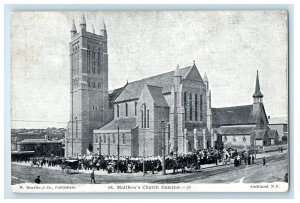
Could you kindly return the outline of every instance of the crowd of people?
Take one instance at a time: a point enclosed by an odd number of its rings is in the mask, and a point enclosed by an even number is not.
[[[123,173],[136,173],[141,172],[148,173],[146,172],[154,173],[162,170],[162,156],[132,157],[119,156],[119,160],[117,156],[107,156],[93,155],[95,156],[75,157],[64,158],[62,157],[38,157],[30,158],[29,163],[33,166],[44,167],[42,166],[55,167],[61,167],[63,170],[68,168],[68,162],[71,160],[76,160],[76,170],[100,170],[107,171],[107,173],[114,173],[118,172]],[[199,171],[201,169],[201,165],[210,164],[220,165],[228,164],[233,159],[234,166],[238,166],[242,164],[242,160],[244,160],[245,164],[254,164],[254,156],[250,155],[246,152],[239,152],[233,149],[221,150],[207,149],[205,150],[200,150],[194,153],[182,154],[176,154],[172,152],[165,157],[165,166],[166,170],[173,170],[173,174],[179,172],[183,173]],[[28,163],[28,160],[24,161]]]

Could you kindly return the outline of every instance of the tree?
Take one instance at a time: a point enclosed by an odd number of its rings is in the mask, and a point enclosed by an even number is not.
[[[281,138],[283,139],[281,140],[286,142],[287,140],[287,136],[285,135]]]
[[[93,145],[90,143],[89,142],[88,149],[91,153],[93,150]]]

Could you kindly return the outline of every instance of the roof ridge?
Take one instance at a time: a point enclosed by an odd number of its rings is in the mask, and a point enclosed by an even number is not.
[[[145,85],[148,86],[160,88],[164,88],[163,87],[155,85],[147,84]]]
[[[159,74],[155,75],[141,79],[130,82],[129,83],[129,84],[132,83],[138,82],[152,78],[166,74],[169,74],[176,71],[173,70],[171,71],[166,72]],[[179,70],[183,70],[188,68],[192,68],[192,66],[186,66],[188,67],[179,68]]]
[[[234,106],[220,107],[213,107],[210,109],[219,109],[232,108],[240,107],[253,106],[253,104],[249,104],[251,105],[242,105]]]

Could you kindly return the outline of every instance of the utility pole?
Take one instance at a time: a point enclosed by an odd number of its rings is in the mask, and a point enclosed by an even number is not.
[[[119,133],[119,125],[118,128],[118,135],[117,148],[117,171],[119,174],[119,157],[120,149],[119,138],[120,140]]]
[[[165,125],[164,121],[161,121],[162,135],[162,175],[165,175],[166,174],[165,163]]]

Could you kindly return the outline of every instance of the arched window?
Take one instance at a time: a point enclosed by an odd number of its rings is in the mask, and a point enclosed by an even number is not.
[[[122,138],[123,144],[126,144],[126,139],[125,134],[122,134]]]
[[[184,103],[183,101],[184,105],[184,110],[185,116],[185,120],[187,120],[187,94],[188,93],[184,92]]]
[[[113,142],[114,144],[115,142],[115,134],[112,134]]]
[[[198,115],[198,98],[196,93],[195,96],[195,115],[194,113],[195,117],[195,121],[197,121]]]
[[[96,133],[95,138],[95,143],[98,143],[98,135]]]
[[[117,104],[117,117],[119,117],[119,104]]]
[[[147,108],[147,128],[149,128],[149,108]]]
[[[144,128],[144,111],[145,110],[141,109],[141,128]]]
[[[201,122],[203,118],[202,114],[203,116],[202,111],[202,94],[200,94],[200,113],[199,111],[200,115],[200,120]]]
[[[192,97],[192,93],[190,93],[189,96],[189,104],[190,106],[189,111],[190,109],[189,116],[190,118],[188,119],[192,120],[193,110],[193,104]]]
[[[149,121],[150,123],[149,116],[150,118],[149,107],[145,105],[147,104],[143,104],[141,110],[141,128],[149,128]]]
[[[125,116],[128,117],[128,103],[125,103]]]
[[[144,104],[144,119],[143,117],[144,121],[144,128],[146,128],[147,121],[146,117],[147,118],[146,104]]]

